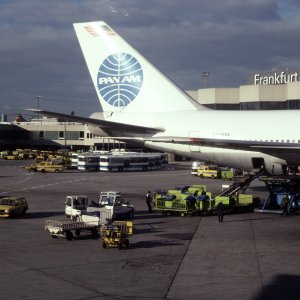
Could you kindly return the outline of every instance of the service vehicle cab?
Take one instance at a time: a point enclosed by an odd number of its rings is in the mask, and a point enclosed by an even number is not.
[[[16,197],[6,196],[8,197],[4,197],[0,198],[0,217],[4,217],[11,218],[15,216],[25,215],[25,214],[28,209],[28,205],[27,200],[23,197]]]
[[[87,207],[87,212],[91,212],[98,211],[105,207],[107,211],[111,212],[113,219],[124,219],[128,218],[132,219],[134,216],[135,209],[133,205],[129,204],[129,202],[124,200],[120,192],[114,191],[109,191],[105,192],[101,192],[100,195],[98,205],[91,205]]]
[[[202,178],[220,178],[220,172],[217,167],[213,166],[201,166],[197,171],[197,175]]]
[[[81,216],[82,212],[86,210],[89,203],[88,196],[84,195],[70,195],[66,197],[65,206],[65,214],[66,216],[72,218],[70,219],[75,219]]]

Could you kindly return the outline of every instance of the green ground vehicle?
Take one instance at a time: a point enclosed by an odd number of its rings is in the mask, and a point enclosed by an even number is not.
[[[215,213],[217,204],[221,201],[224,205],[226,210],[234,212],[235,211],[252,211],[254,206],[253,200],[253,196],[249,194],[242,194],[234,193],[236,194],[214,196],[206,190],[206,185],[195,185],[191,186],[187,186],[183,188],[178,188],[165,192],[161,191],[154,194],[154,210],[161,212],[163,215],[170,214],[179,214],[182,216],[190,214],[191,215],[201,215],[205,214],[207,215]]]
[[[252,211],[254,208],[254,204],[253,195],[249,194],[235,194],[237,195],[223,196],[216,196],[215,198],[215,202],[216,206],[221,200],[224,205],[226,210],[239,211]]]
[[[224,180],[233,180],[234,176],[234,172],[230,170],[224,171],[226,170],[222,170],[221,173],[221,178]]]
[[[201,195],[202,193],[209,194],[209,199],[211,198],[211,194],[206,192],[206,185],[194,185],[190,186],[186,186],[182,188],[177,188],[166,191],[168,192],[163,191],[155,193],[154,196],[154,210],[161,212],[163,215],[170,214],[179,214],[183,216],[189,214],[193,215],[199,212],[199,208],[203,206],[197,201],[197,195]]]

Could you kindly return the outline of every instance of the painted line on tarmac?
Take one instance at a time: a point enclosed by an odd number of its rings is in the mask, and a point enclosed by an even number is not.
[[[18,189],[9,189],[11,190],[1,192],[0,195],[2,194],[6,194],[12,192],[17,192],[30,190],[37,189],[41,189],[47,187],[49,187],[62,184],[78,182],[83,181],[88,181],[98,179],[112,178],[111,177],[106,175],[104,176],[96,176],[85,178],[87,177],[71,180],[63,181],[40,185],[34,186]],[[156,174],[133,174],[133,176],[144,177],[152,177],[158,175]],[[17,183],[23,183],[31,179],[31,177],[27,177],[26,179]],[[167,175],[172,175],[172,173],[165,173],[164,175],[169,176]],[[183,173],[182,176],[186,176],[187,175]],[[14,185],[16,184],[15,182]]]
[[[19,185],[17,184],[23,183],[30,180],[31,178],[32,177],[28,177],[25,179],[20,181],[14,182],[14,185]],[[12,184],[10,183],[6,183],[8,184],[1,184],[2,187],[7,186]],[[8,192],[2,192],[0,194],[3,194],[4,193],[4,194]]]
[[[71,183],[79,181],[83,181],[87,179],[85,178],[82,178],[78,179],[70,180],[66,181],[62,181],[48,184],[38,185],[39,186],[34,186],[18,189],[12,189],[8,191],[1,192],[0,194],[6,194],[10,192],[14,192],[25,191],[29,190],[43,188],[58,185],[62,184]],[[27,180],[27,179],[23,181],[22,182],[28,181]],[[28,179],[30,179],[29,177]]]

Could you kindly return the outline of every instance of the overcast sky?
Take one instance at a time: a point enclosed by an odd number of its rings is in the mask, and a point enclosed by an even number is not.
[[[99,103],[75,34],[72,23],[103,20],[181,87],[186,90],[204,88],[202,72],[209,70],[208,87],[238,87],[245,84],[250,72],[300,68],[300,0],[211,0],[69,0],[0,0],[0,68],[1,72],[0,89],[0,112],[10,116],[21,113],[28,117],[22,108],[37,107],[36,96],[42,96],[40,108],[67,113],[74,111],[76,115],[88,116],[95,111],[99,111]]]

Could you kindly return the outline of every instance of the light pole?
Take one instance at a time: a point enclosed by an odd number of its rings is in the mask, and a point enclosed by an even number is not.
[[[39,115],[40,101],[42,97],[43,96],[35,96],[35,97],[37,101],[38,116],[38,122],[39,120]]]
[[[207,87],[207,79],[209,75],[209,72],[205,71],[203,72],[202,73],[202,77],[204,77],[204,85],[206,89]]]

